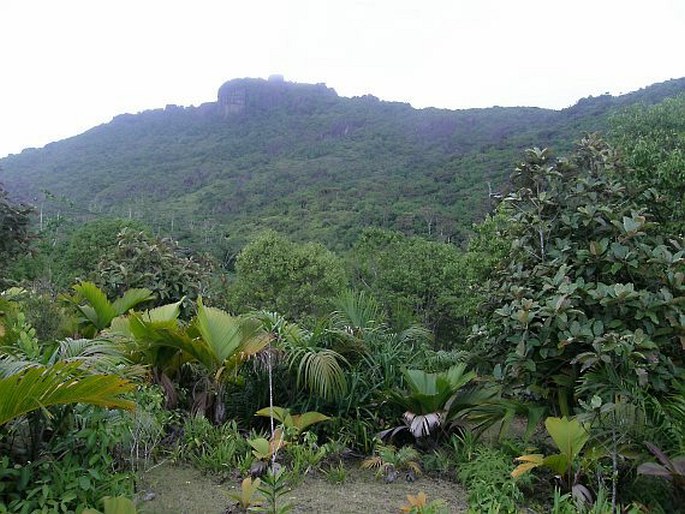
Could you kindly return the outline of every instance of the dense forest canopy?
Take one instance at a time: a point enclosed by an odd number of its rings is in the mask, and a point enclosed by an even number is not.
[[[168,106],[164,109],[122,115],[81,135],[0,160],[1,180],[16,199],[39,205],[46,216],[65,215],[85,220],[104,215],[138,219],[150,225],[154,232],[212,251],[218,256],[231,258],[257,232],[269,228],[300,241],[319,241],[333,250],[349,250],[364,227],[375,226],[441,241],[463,243],[470,234],[472,222],[480,221],[492,206],[490,194],[502,193],[510,167],[527,146],[552,146],[558,151],[570,150],[582,133],[608,129],[608,114],[618,108],[638,103],[652,104],[685,89],[685,79],[673,80],[618,97],[587,98],[562,111],[520,107],[459,110],[414,109],[407,104],[384,102],[372,96],[344,98],[325,86],[250,79],[228,81],[219,91],[218,101],[195,107]]]

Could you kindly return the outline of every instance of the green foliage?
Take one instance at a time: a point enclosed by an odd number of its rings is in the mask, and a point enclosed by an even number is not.
[[[484,410],[486,406],[494,400],[497,394],[495,389],[469,384],[476,379],[476,373],[472,371],[466,372],[466,363],[461,363],[451,367],[446,371],[438,373],[428,373],[422,370],[403,370],[404,381],[409,390],[400,392],[390,391],[390,399],[405,410],[403,417],[406,426],[384,431],[380,436],[393,435],[406,428],[418,440],[431,436],[436,436],[438,432],[456,426],[462,427],[470,413],[476,408]]]
[[[332,484],[339,485],[344,484],[347,478],[347,470],[342,462],[338,462],[338,465],[332,465],[328,468],[323,470],[324,475],[327,481]]]
[[[438,336],[449,337],[454,323],[463,313],[460,309],[466,276],[462,255],[454,245],[430,241],[419,237],[406,237],[399,233],[378,229],[365,229],[353,250],[354,281],[361,287],[368,287],[375,298],[380,300],[385,311],[389,313],[393,325],[403,328],[405,313],[410,313],[411,319],[426,327]]]
[[[182,436],[177,442],[172,454],[176,460],[189,463],[198,469],[206,473],[212,473],[225,477],[229,477],[249,453],[249,446],[239,431],[235,423],[231,422],[222,425],[216,426],[205,418],[199,417],[188,417],[183,424]]]
[[[149,289],[128,289],[113,302],[110,302],[104,292],[91,282],[83,282],[73,286],[76,295],[68,299],[76,308],[81,315],[80,323],[91,337],[110,326],[113,319],[124,314],[137,305],[154,299],[155,297]],[[82,300],[86,302],[81,304]]]
[[[284,447],[284,462],[288,469],[291,477],[291,483],[294,484],[304,479],[307,474],[314,469],[318,469],[322,463],[329,455],[329,444],[319,445],[316,434],[308,431],[303,433],[299,440]]]
[[[421,468],[419,463],[420,455],[416,449],[410,446],[404,446],[399,449],[392,445],[377,444],[374,451],[374,455],[364,460],[360,466],[364,469],[376,469],[376,478],[384,477],[386,481],[391,482],[397,479],[397,473],[406,472],[415,475],[421,474]]]
[[[316,324],[313,330],[305,330],[298,325],[287,321],[284,317],[276,313],[263,311],[251,314],[261,325],[263,329],[270,335],[273,346],[277,350],[269,354],[268,358],[275,358],[279,350],[285,352],[283,359],[296,378],[296,391],[305,390],[319,398],[329,401],[339,399],[347,392],[347,380],[343,368],[347,361],[340,353],[330,347],[337,341],[337,333],[328,326],[325,319]]]
[[[236,279],[232,286],[232,305],[238,310],[251,309],[277,311],[289,320],[299,320],[309,317],[323,316],[332,310],[333,300],[343,289],[346,283],[346,279],[342,265],[339,259],[321,245],[314,243],[300,244],[294,243],[272,231],[262,234],[244,248],[236,259]]]
[[[185,254],[174,240],[155,238],[144,232],[137,232],[125,227],[117,237],[117,243],[113,250],[103,255],[97,267],[96,274],[97,283],[109,297],[122,296],[125,291],[136,288],[145,288],[153,291],[159,305],[176,302],[185,299],[193,300],[208,290],[212,266],[209,261]]]
[[[685,141],[685,96],[681,94],[652,106],[638,104],[624,110],[612,117],[613,136],[617,143],[623,150],[625,162],[629,168],[622,178],[626,184],[638,190],[653,188],[657,190],[659,194],[651,209],[664,234],[678,234],[682,236],[685,230]]]
[[[123,230],[141,232],[146,230],[145,226],[137,220],[114,218],[101,218],[82,224],[69,233],[65,241],[55,244],[54,251],[50,251],[50,258],[53,263],[53,281],[61,287],[65,287],[78,281],[90,280],[97,276],[97,270],[98,264],[102,259],[116,251],[119,235]]]
[[[594,502],[590,504],[580,502],[570,493],[562,494],[559,489],[555,489],[553,499],[553,503],[550,510],[551,514],[612,514],[615,512],[619,512],[627,514],[640,514],[645,512],[643,506],[639,504],[634,504],[626,506],[618,505],[613,505],[607,494],[606,490],[601,489]]]
[[[146,471],[159,455],[163,449],[162,443],[172,422],[176,421],[177,414],[165,409],[164,396],[162,389],[153,385],[143,384],[138,386],[135,395],[137,405],[136,410],[124,413],[125,423],[127,430],[126,439],[123,445],[123,450],[128,452],[128,464],[134,472]]]
[[[272,417],[281,423],[286,431],[292,431],[296,436],[302,433],[308,427],[316,423],[331,419],[329,417],[320,413],[312,411],[296,415],[290,414],[289,409],[275,406],[273,407],[266,407],[257,411],[255,416]]]
[[[292,510],[293,505],[284,501],[283,498],[290,490],[285,472],[281,470],[277,472],[271,470],[262,478],[262,483],[258,489],[265,499],[265,505],[252,507],[252,511],[269,514],[286,514]]]
[[[155,366],[158,377],[168,396],[173,385],[169,383],[166,373],[174,363],[179,364],[179,357],[196,363],[196,372],[192,386],[193,394],[192,413],[209,417],[218,425],[227,419],[224,400],[227,384],[239,382],[238,371],[244,362],[264,349],[269,341],[268,336],[253,319],[235,317],[220,309],[205,306],[202,299],[198,298],[196,316],[187,327],[180,324],[177,319],[180,303],[170,304],[139,314],[133,313],[125,318],[117,318],[112,328],[112,332],[128,338],[132,351],[139,359],[147,359],[147,363]]]
[[[5,269],[8,263],[14,258],[22,254],[27,250],[30,239],[30,215],[34,209],[27,206],[11,202],[8,197],[8,193],[0,183],[0,287],[4,285],[7,277],[4,276],[7,270]]]
[[[76,332],[76,321],[67,307],[57,300],[57,295],[50,290],[28,289],[16,290],[18,294],[14,295],[12,299],[16,302],[27,321],[35,329],[37,339],[47,342],[54,341]]]
[[[100,499],[107,495],[124,495],[129,496],[133,494],[133,481],[131,475],[121,468],[121,463],[117,457],[126,435],[126,420],[115,412],[108,412],[85,406],[80,406],[73,410],[61,411],[58,421],[51,425],[53,436],[44,442],[36,459],[26,462],[18,456],[16,445],[22,445],[22,429],[20,424],[14,424],[7,434],[6,442],[13,441],[8,455],[15,460],[13,466],[8,457],[0,458],[0,505],[6,505],[10,512],[79,512],[85,507],[94,507],[100,504]]]
[[[76,403],[86,403],[105,407],[130,409],[134,408],[134,403],[121,397],[133,388],[131,383],[114,375],[89,375],[79,371],[80,362],[67,363],[61,362],[50,366],[32,366],[20,372],[0,378],[0,425],[34,410],[43,409],[55,405],[62,405]]]
[[[683,253],[678,243],[654,233],[644,198],[631,198],[620,181],[624,167],[611,147],[593,135],[583,140],[572,160],[554,159],[547,150],[532,149],[512,176],[517,190],[505,199],[511,222],[509,230],[516,238],[511,252],[488,292],[491,311],[489,327],[481,327],[475,338],[491,362],[499,362],[509,382],[549,401],[556,399],[563,413],[573,404],[573,385],[582,372],[574,359],[591,349],[593,344],[619,337],[633,337],[644,357],[641,369],[650,373],[640,379],[654,392],[666,392],[677,379],[677,366],[681,363],[682,326],[685,319],[679,299],[683,294]]]
[[[524,496],[514,479],[510,477],[511,465],[511,456],[499,449],[483,445],[470,446],[469,451],[462,451],[458,453],[457,476],[467,489],[469,493],[469,512],[473,513],[488,512],[513,514],[519,512],[518,508],[524,502]]]
[[[517,478],[528,471],[540,466],[548,467],[561,477],[568,491],[577,486],[580,473],[579,455],[590,436],[588,429],[575,419],[550,417],[545,420],[545,427],[560,452],[546,457],[541,454],[524,455],[515,459],[522,463],[512,471],[511,476]]]
[[[249,358],[264,349],[268,343],[268,337],[253,320],[230,316],[227,312],[216,308],[204,306],[200,297],[197,306],[197,313],[186,334],[181,333],[180,336],[163,344],[174,346],[196,359],[203,367],[204,387],[195,387],[193,411],[203,415],[211,415],[216,424],[225,421],[224,389],[227,382],[235,379],[239,367]]]

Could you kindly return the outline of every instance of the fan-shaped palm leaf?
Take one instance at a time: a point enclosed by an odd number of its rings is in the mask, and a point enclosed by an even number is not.
[[[391,393],[392,398],[400,405],[415,414],[428,414],[444,409],[447,402],[457,391],[476,377],[475,372],[471,371],[467,373],[465,363],[460,363],[441,373],[428,373],[422,370],[404,370],[403,374],[406,384],[409,389],[409,393]]]
[[[193,326],[199,334],[201,339],[207,346],[215,358],[218,366],[237,352],[243,340],[251,336],[247,324],[242,323],[240,318],[232,316],[226,312],[216,308],[204,306],[200,297],[197,306],[197,314]],[[256,334],[257,328],[255,323],[254,331]]]
[[[172,361],[178,361],[177,357],[180,349],[177,344],[166,344],[166,340],[182,338],[190,346],[190,337],[184,337],[182,327],[177,320],[183,300],[141,312],[133,312],[126,316],[120,316],[112,320],[110,329],[105,333],[113,337],[123,337],[129,356],[133,361],[152,366],[157,369],[167,369]]]
[[[141,303],[155,299],[155,295],[151,290],[144,288],[133,288],[128,290],[120,297],[114,300],[112,304],[117,316],[125,313]]]

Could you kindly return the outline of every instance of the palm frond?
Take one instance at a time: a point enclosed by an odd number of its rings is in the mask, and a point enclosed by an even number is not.
[[[181,307],[186,298],[185,296],[178,301],[178,302],[167,304],[148,310],[143,313],[143,319],[153,322],[172,321],[177,320],[180,313]]]
[[[133,388],[133,383],[112,375],[84,375],[79,370],[80,362],[67,363],[62,362],[49,366],[35,366],[0,379],[0,426],[13,419],[34,410],[60,404],[85,403],[105,407],[131,409],[135,407],[134,403],[121,397],[125,393],[130,392]]]
[[[77,360],[87,368],[101,370],[113,370],[123,364],[127,364],[127,361],[118,345],[109,340],[101,339],[78,339],[66,338],[60,342],[47,360],[46,364],[54,364],[59,361],[63,361],[67,362]]]
[[[380,305],[375,298],[363,291],[356,292],[348,289],[336,298],[336,310],[333,316],[334,323],[337,328],[350,331],[354,333],[362,333],[381,327],[383,322],[382,310]]]
[[[291,368],[297,363],[297,379],[298,387],[304,386],[311,391],[328,400],[340,397],[347,391],[347,381],[340,362],[344,362],[344,358],[336,352],[327,348],[311,349],[300,348],[293,351],[290,355]]]
[[[39,366],[39,364],[33,361],[21,359],[7,354],[0,357],[0,378],[5,378],[14,375],[32,367]]]
[[[306,331],[297,324],[286,320],[285,317],[275,312],[265,311],[257,311],[247,315],[248,319],[253,319],[259,322],[262,330],[273,335],[277,343],[296,344],[306,337]]]

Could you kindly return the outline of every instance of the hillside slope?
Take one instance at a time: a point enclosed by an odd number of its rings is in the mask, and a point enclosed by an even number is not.
[[[489,208],[488,190],[500,190],[522,149],[535,145],[567,149],[584,131],[604,130],[610,110],[638,102],[652,103],[685,90],[685,79],[673,80],[619,97],[588,98],[563,111],[519,107],[459,110],[414,109],[407,104],[384,102],[372,96],[343,98],[324,85],[295,84],[280,80],[236,79],[221,86],[217,101],[193,107],[170,106],[133,115],[125,114],[80,135],[0,160],[0,180],[17,199],[46,203],[46,212],[65,208],[43,198],[43,189],[73,201],[72,216],[90,217],[105,214],[136,217],[190,244],[239,248],[254,232],[269,226],[299,239],[316,239],[335,249],[347,249],[363,226],[375,225],[457,242],[463,238],[471,225]]]

